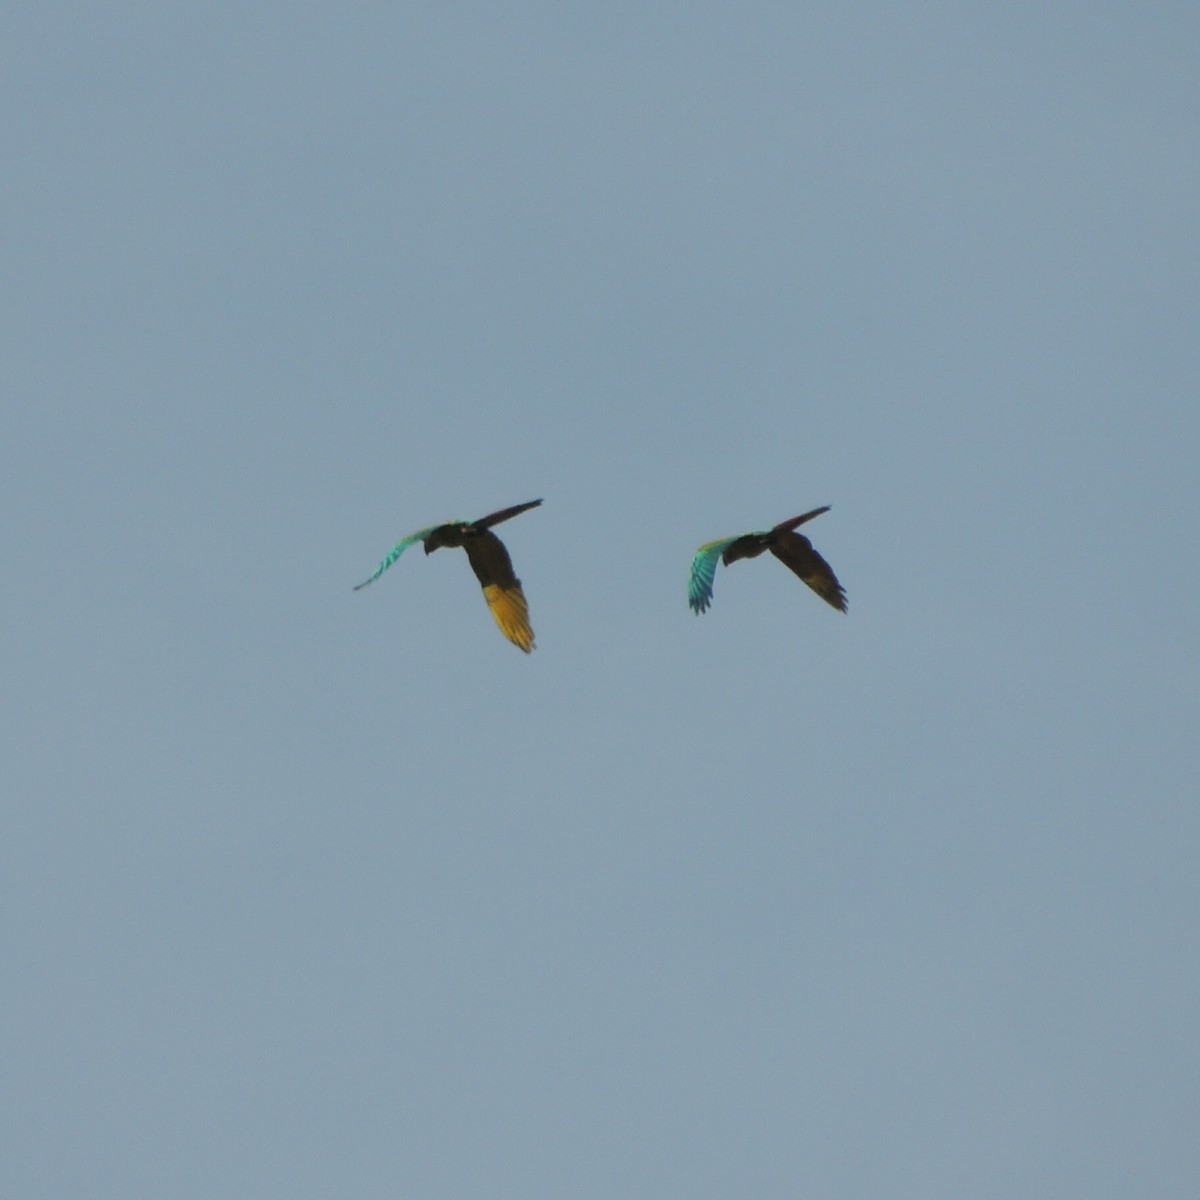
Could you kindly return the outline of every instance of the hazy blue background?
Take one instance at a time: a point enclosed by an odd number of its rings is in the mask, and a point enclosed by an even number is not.
[[[0,1190],[10,1197],[469,1197],[1174,1198],[1200,1196],[1199,478],[1200,12],[1194,4],[297,4],[11,5],[0,26],[2,375],[4,1103]],[[528,659],[498,635],[462,554],[408,555],[368,592],[350,590],[407,531],[544,495],[545,505],[504,527],[540,642]],[[770,558],[720,570],[707,616],[686,609],[686,571],[695,545],[830,503],[808,530],[849,591],[850,615],[837,615]]]

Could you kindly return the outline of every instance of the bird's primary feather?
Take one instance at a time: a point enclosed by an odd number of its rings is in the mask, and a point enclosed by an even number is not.
[[[432,526],[417,531],[400,540],[387,554],[370,577],[354,587],[354,590],[360,590],[377,580],[401,555],[407,548],[417,542],[422,541],[440,526]]]
[[[739,539],[735,536],[716,540],[700,546],[696,552],[691,565],[688,588],[688,602],[691,609],[697,614],[703,613],[711,604],[716,566],[726,548]]]

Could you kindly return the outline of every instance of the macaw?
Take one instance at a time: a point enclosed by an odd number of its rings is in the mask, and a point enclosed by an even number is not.
[[[768,550],[828,603],[841,612],[846,612],[846,598],[845,593],[827,562],[815,551],[807,538],[795,532],[796,527],[828,511],[831,506],[824,506],[785,521],[764,532],[752,532],[706,543],[698,549],[692,561],[688,589],[688,604],[697,615],[706,611],[712,601],[713,581],[718,558],[727,566],[738,559],[757,557]]]
[[[422,541],[426,555],[444,547],[460,547],[464,549],[482,588],[491,613],[503,635],[527,654],[534,648],[534,634],[529,621],[527,603],[519,579],[515,576],[507,550],[498,537],[490,531],[491,527],[541,504],[542,500],[538,499],[498,511],[475,521],[454,521],[418,530],[401,540],[390,550],[370,577],[354,587],[356,591],[374,582],[411,544]]]

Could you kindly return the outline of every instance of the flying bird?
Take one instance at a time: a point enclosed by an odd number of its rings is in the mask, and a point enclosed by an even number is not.
[[[387,554],[370,577],[355,587],[356,592],[374,582],[411,544],[423,542],[426,555],[444,547],[460,547],[464,549],[482,588],[491,613],[504,636],[528,654],[534,647],[534,634],[529,622],[528,607],[519,579],[515,576],[508,552],[491,527],[541,504],[542,500],[538,499],[498,511],[475,521],[454,521],[418,530],[399,541]]]
[[[688,604],[697,615],[706,611],[712,601],[713,583],[718,558],[727,566],[740,559],[757,557],[768,550],[829,604],[843,613],[847,610],[845,593],[829,565],[813,548],[809,540],[795,531],[798,526],[828,511],[831,506],[824,506],[783,522],[764,532],[753,532],[709,542],[699,548],[692,561],[688,589]]]

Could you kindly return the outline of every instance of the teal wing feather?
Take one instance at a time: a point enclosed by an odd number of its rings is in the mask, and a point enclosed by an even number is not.
[[[353,590],[359,590],[372,583],[381,576],[383,572],[395,562],[408,547],[417,542],[421,541],[440,526],[432,526],[412,533],[394,545],[378,566],[372,575],[361,583],[355,586]]]
[[[699,614],[707,610],[712,600],[713,584],[716,567],[723,552],[738,537],[729,537],[704,544],[697,550],[691,565],[688,589],[688,603],[694,613]]]

